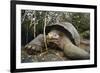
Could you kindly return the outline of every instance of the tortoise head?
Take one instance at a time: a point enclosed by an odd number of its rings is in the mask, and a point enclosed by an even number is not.
[[[57,30],[54,30],[50,31],[47,35],[47,37],[50,39],[59,39],[60,35],[59,37],[59,34]]]

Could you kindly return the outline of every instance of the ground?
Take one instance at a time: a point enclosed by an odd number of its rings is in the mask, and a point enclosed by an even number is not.
[[[67,57],[66,57],[63,52],[63,51],[59,49],[51,48],[48,47],[48,53],[47,51],[41,52],[36,53],[32,55],[27,54],[26,50],[22,47],[24,46],[22,46],[21,53],[21,62],[23,63],[36,62],[41,62],[54,61],[67,61],[71,59]],[[89,40],[83,39],[81,39],[80,48],[81,48],[89,52],[90,50],[90,44]]]

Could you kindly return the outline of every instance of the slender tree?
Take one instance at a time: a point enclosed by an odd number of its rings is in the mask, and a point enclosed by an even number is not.
[[[45,14],[44,25],[44,32],[43,30],[44,36],[44,41],[46,50],[48,53],[47,43],[46,39],[46,35],[45,31],[47,23],[46,24],[47,20],[47,11]]]

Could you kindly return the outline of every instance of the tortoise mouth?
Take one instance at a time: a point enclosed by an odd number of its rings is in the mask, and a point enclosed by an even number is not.
[[[47,39],[47,43],[50,48],[55,48],[56,49],[60,47],[58,47],[59,41],[60,40],[56,39],[52,38],[54,39]],[[60,49],[59,48],[59,50],[60,50]]]
[[[48,37],[47,42],[47,44],[51,44],[56,46],[59,45],[60,41],[59,43],[59,38],[51,38],[49,39]]]

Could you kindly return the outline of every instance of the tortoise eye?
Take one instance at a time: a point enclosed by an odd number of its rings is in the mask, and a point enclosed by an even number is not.
[[[54,34],[55,38],[59,38],[60,37],[56,34]]]

